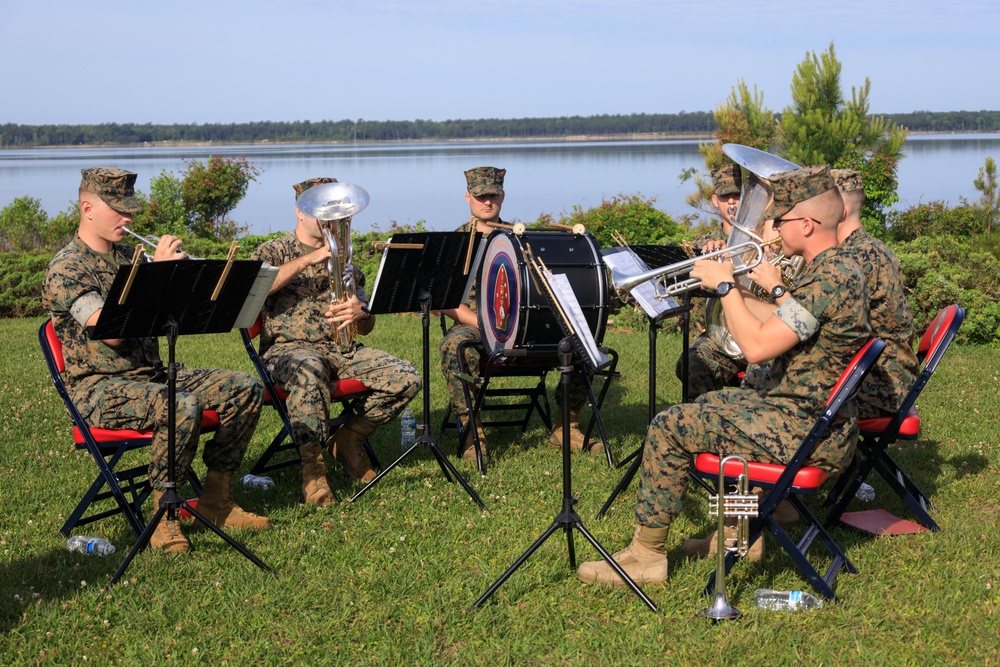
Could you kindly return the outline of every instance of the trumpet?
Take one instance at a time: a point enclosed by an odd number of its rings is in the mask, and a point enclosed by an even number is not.
[[[154,235],[143,236],[133,231],[126,226],[121,227],[128,234],[140,240],[151,247],[155,250],[161,239],[161,237]],[[191,259],[200,259],[189,255],[184,251],[178,248],[176,252],[184,257]],[[153,261],[151,256],[146,254],[147,261]]]
[[[769,241],[761,243],[749,241],[733,246],[724,248],[693,258],[630,276],[613,269],[611,273],[611,281],[619,297],[624,298],[632,289],[645,282],[659,278],[673,278],[689,273],[697,261],[714,259],[721,262],[738,258],[746,259],[746,253],[754,253],[750,262],[738,267],[734,270],[734,277],[738,277],[750,272],[765,258],[765,247],[780,242],[782,238],[778,237]],[[665,296],[672,296],[700,289],[702,282],[692,277],[664,286]]]
[[[727,596],[725,581],[726,571],[725,563],[728,552],[735,552],[742,557],[749,551],[749,519],[758,515],[758,500],[757,495],[749,492],[749,467],[747,461],[740,456],[730,455],[719,461],[718,495],[710,497],[709,510],[710,516],[717,516],[717,556],[714,600],[711,606],[701,612],[703,616],[716,620],[732,620],[740,617],[741,613],[730,605]],[[725,494],[725,472],[726,464],[731,461],[742,463],[743,472],[737,478],[735,494]],[[727,517],[736,519],[736,534],[735,545],[727,544],[725,537],[725,521]]]

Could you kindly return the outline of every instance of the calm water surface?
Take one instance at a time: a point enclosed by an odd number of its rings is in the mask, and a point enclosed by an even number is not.
[[[148,194],[150,179],[164,170],[181,173],[190,159],[206,160],[209,155],[244,156],[263,171],[231,217],[259,234],[294,227],[294,194],[291,184],[316,176],[331,176],[366,187],[371,196],[371,205],[354,219],[355,229],[386,228],[394,221],[404,224],[424,220],[431,230],[450,230],[468,219],[463,171],[473,166],[492,165],[508,169],[503,219],[531,222],[544,213],[559,215],[576,207],[589,208],[620,193],[655,197],[657,207],[673,215],[694,212],[683,200],[694,188],[677,177],[687,168],[704,169],[696,140],[635,141],[524,143],[448,143],[333,145],[278,145],[0,150],[0,208],[21,196],[36,197],[50,216],[67,209],[75,198],[82,167],[115,166],[139,173],[137,187]],[[936,200],[957,204],[961,196],[974,200],[979,196],[972,184],[987,155],[1000,159],[1000,134],[916,135],[908,138],[899,171],[901,207]]]

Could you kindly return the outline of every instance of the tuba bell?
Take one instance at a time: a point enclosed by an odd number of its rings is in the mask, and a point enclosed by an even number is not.
[[[762,244],[765,221],[763,215],[771,200],[771,189],[768,179],[775,174],[799,168],[797,164],[763,151],[739,144],[723,144],[723,151],[741,170],[741,194],[727,242],[727,247],[734,247],[747,242]],[[737,360],[744,360],[744,355],[728,330],[720,299],[712,297],[706,301],[706,327],[711,339],[728,356]],[[782,281],[787,285],[800,273],[805,263],[803,258],[798,256],[787,258],[780,254],[775,258],[766,260],[782,267]],[[750,270],[739,272],[740,267],[748,265],[754,258],[747,260],[738,257],[733,259],[735,276],[739,282],[759,299],[766,300],[769,296],[764,290],[745,275]]]
[[[356,290],[353,261],[353,245],[351,239],[351,221],[353,216],[367,207],[370,200],[368,192],[360,186],[345,183],[333,182],[315,186],[305,191],[297,201],[297,206],[303,214],[317,220],[332,253],[327,262],[330,282],[331,302],[335,304],[349,300]],[[351,349],[357,330],[353,322],[346,327],[336,329],[335,343],[339,352],[346,352]]]

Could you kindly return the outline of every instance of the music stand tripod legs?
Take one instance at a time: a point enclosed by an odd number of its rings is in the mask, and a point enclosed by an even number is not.
[[[579,531],[626,584],[653,612],[660,613],[655,605],[593,536],[588,532],[574,506],[577,500],[572,494],[571,469],[571,449],[569,429],[564,429],[562,446],[563,468],[563,490],[562,509],[553,522],[542,534],[489,588],[482,596],[473,603],[472,607],[477,608],[484,602],[559,528],[563,528],[566,535],[570,565],[573,569],[577,568],[573,536],[574,529]],[[570,379],[573,372],[572,355],[572,345],[568,337],[559,342],[559,354],[562,388],[564,395],[568,395]],[[569,401],[563,401],[562,408],[563,424],[569,424]]]
[[[263,570],[271,571],[267,565],[244,546],[228,535],[212,521],[208,520],[183,498],[177,492],[175,465],[176,421],[176,382],[178,365],[175,361],[175,349],[178,327],[176,320],[169,316],[167,338],[168,344],[168,424],[167,473],[166,490],[161,498],[160,505],[124,560],[107,585],[106,590],[117,583],[134,558],[149,542],[164,513],[169,520],[177,520],[179,509],[184,509],[206,526],[231,546]]]
[[[422,289],[420,297],[423,333],[423,416],[422,435],[416,439],[415,444],[384,469],[377,476],[350,499],[352,502],[358,499],[409,456],[422,448],[429,448],[435,457],[446,479],[450,482],[457,480],[477,505],[483,510],[487,509],[480,497],[443,453],[433,435],[430,419],[429,362],[430,347],[429,343],[430,317],[430,294]]]

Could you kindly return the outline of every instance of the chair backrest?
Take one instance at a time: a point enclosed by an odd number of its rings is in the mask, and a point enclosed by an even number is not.
[[[247,334],[251,340],[257,338],[261,332],[262,324],[262,317],[259,313],[252,325],[245,330]]]
[[[920,341],[918,348],[918,357],[932,373],[957,333],[965,317],[965,310],[960,306],[954,304],[945,307],[935,317],[927,328]]]
[[[886,342],[875,336],[858,350],[841,375],[831,391],[824,415],[829,415],[831,419],[845,402],[857,392],[862,380],[868,373],[886,346]]]
[[[62,350],[62,345],[55,332],[52,320],[48,318],[41,326],[39,330],[39,340],[47,360],[51,360],[51,364],[59,375],[65,371],[65,362]]]

